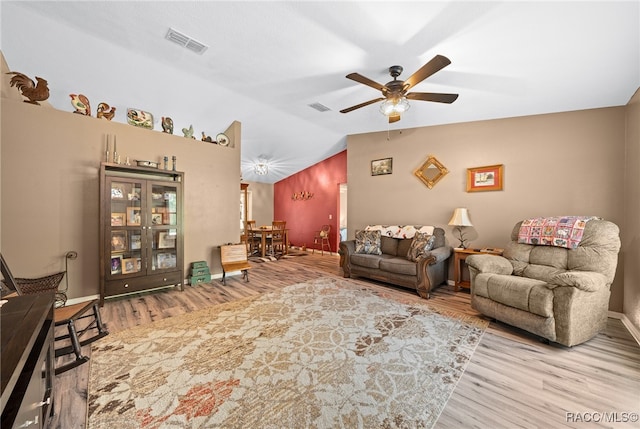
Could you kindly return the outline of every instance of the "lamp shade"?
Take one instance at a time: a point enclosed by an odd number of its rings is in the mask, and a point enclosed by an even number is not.
[[[467,208],[456,208],[448,224],[454,226],[473,226],[470,220],[469,215]]]

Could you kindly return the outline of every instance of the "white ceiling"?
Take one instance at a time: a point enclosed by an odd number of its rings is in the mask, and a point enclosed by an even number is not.
[[[134,107],[154,113],[156,130],[160,130],[160,116],[173,117],[176,134],[193,123],[197,138],[202,131],[214,136],[236,120],[242,122],[242,175],[244,180],[274,183],[344,149],[349,134],[622,105],[626,104],[640,84],[640,1],[496,2],[409,2],[387,1],[363,2],[272,2],[130,2],[0,2],[1,35],[0,45],[11,70],[47,79],[51,90],[50,103],[58,109],[72,111],[68,93],[83,93],[90,99],[93,109],[102,101],[118,107],[116,121],[126,122],[126,107]],[[400,122],[389,125],[374,104],[343,115],[339,110],[380,96],[376,90],[344,78],[354,71],[383,84],[391,80],[387,67],[397,64],[404,66],[404,80],[438,53],[448,57],[453,63],[414,87],[414,91],[460,93],[458,100],[451,105],[414,100]],[[201,56],[164,39],[170,26],[209,46]],[[255,176],[252,165],[261,157],[269,163],[269,175]],[[332,110],[321,113],[307,106],[318,101]]]

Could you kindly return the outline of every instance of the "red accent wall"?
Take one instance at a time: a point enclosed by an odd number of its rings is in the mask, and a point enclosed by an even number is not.
[[[331,225],[330,241],[332,251],[337,252],[339,229],[339,183],[347,183],[347,154],[345,150],[314,165],[274,184],[274,220],[286,220],[289,231],[289,240],[292,245],[299,246],[305,244],[309,250],[313,247],[313,239],[315,232],[320,230],[323,224]],[[303,191],[313,193],[313,199],[292,201],[292,195]],[[328,219],[330,214],[333,219]]]

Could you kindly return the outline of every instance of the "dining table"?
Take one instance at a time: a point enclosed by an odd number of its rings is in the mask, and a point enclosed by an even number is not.
[[[260,233],[261,239],[261,256],[264,257],[266,256],[266,244],[268,236],[274,231],[271,225],[267,225],[265,226],[261,226],[258,228],[251,231],[256,235]],[[288,253],[289,244],[288,231],[289,231],[286,227],[284,230],[284,239],[285,243],[284,250],[284,254]]]

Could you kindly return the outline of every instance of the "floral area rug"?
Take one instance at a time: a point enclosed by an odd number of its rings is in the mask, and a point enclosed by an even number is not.
[[[345,279],[321,278],[314,281],[293,285],[278,291],[181,315],[113,334],[93,345],[89,386],[88,429],[163,428],[430,428],[436,422],[487,327],[487,322],[477,318],[447,314],[419,298],[408,297],[399,303],[384,292],[373,290]]]

